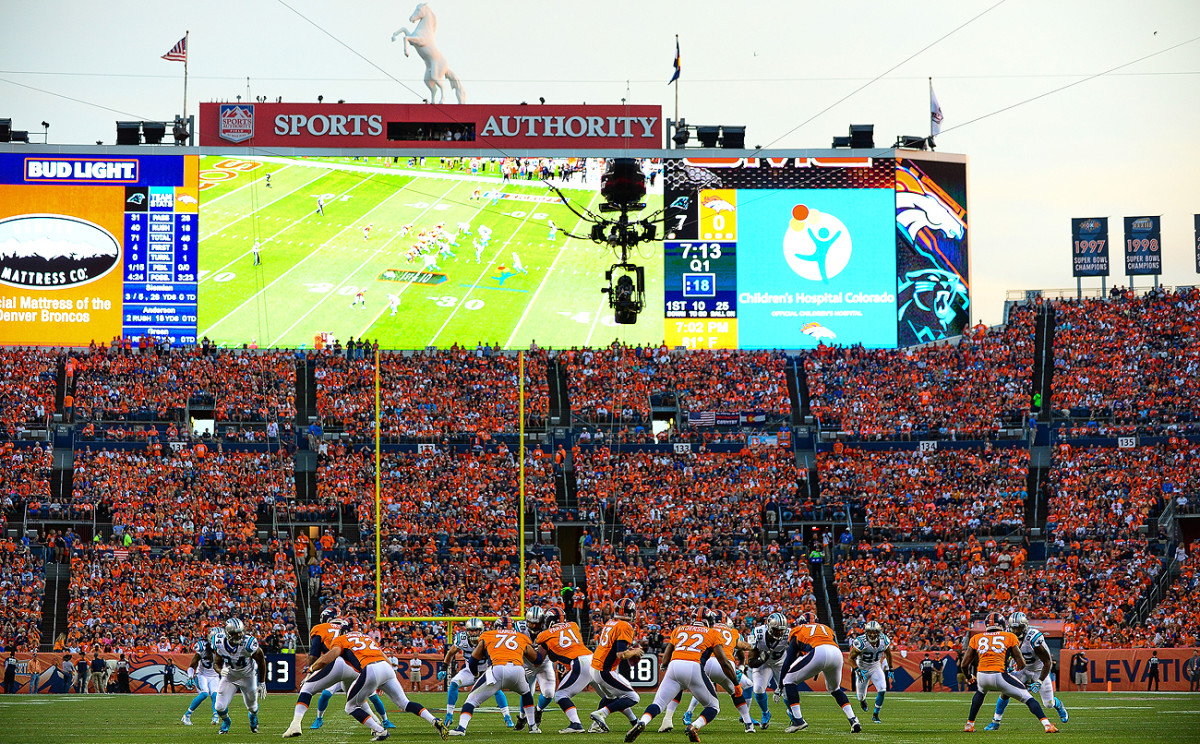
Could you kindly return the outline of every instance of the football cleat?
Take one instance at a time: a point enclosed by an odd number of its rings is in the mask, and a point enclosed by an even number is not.
[[[505,715],[504,720],[506,727],[510,728],[514,728],[515,726],[513,719],[509,715]]]
[[[765,730],[769,727],[771,716],[770,709],[763,711],[761,724],[761,728]]]
[[[185,725],[190,726],[194,725],[192,723],[190,714],[185,714],[181,719],[181,722]]]
[[[963,732],[968,733],[973,733],[975,730],[974,726],[974,722],[968,721],[964,726]]]
[[[248,714],[250,729],[251,733],[258,733],[258,717],[256,712],[252,711]]]
[[[985,726],[984,731],[995,731],[1000,729],[1001,723],[993,720]]]
[[[698,744],[701,740],[698,729],[692,726],[688,726],[686,730],[687,737],[689,741],[693,742]]]
[[[228,719],[222,719],[218,733],[222,735],[228,734],[231,726],[231,721]]]
[[[862,731],[862,726],[858,719],[856,717],[850,721],[852,733],[858,733]]]
[[[537,735],[542,733],[541,729],[535,724],[530,725],[528,733]]]
[[[299,726],[293,723],[292,725],[289,725],[288,729],[283,733],[282,738],[292,738],[301,736],[302,734],[301,730]]]
[[[860,706],[863,711],[866,711],[868,707],[865,698],[859,698]]]
[[[386,729],[393,729],[397,726],[389,719],[384,719],[380,724]]]
[[[524,729],[526,724],[526,717],[521,713],[516,720],[514,725],[510,726],[516,731],[520,731]]]
[[[745,733],[751,734],[756,733],[756,728],[754,722],[744,723],[745,729]]]
[[[567,727],[558,731],[559,734],[579,734],[586,733],[586,731],[581,724],[571,724]]]
[[[323,725],[323,717],[319,716],[314,720],[310,726],[310,730],[315,730],[320,729]]]
[[[1060,718],[1061,722],[1066,723],[1069,719],[1069,713],[1063,704],[1056,697],[1055,702],[1055,709]]]
[[[639,720],[631,728],[626,734],[623,740],[628,744],[635,741],[642,732],[646,730],[646,724]]]
[[[1050,734],[1059,733],[1059,729],[1052,724],[1048,724],[1045,728],[1045,733]]]
[[[534,723],[540,727],[543,716],[544,710],[537,708],[535,708],[535,719]]]
[[[685,726],[690,726],[692,722],[693,717],[692,716],[692,711],[689,710],[684,712],[683,718],[683,722]]]
[[[794,720],[792,724],[785,728],[785,733],[794,733],[805,730],[808,727],[808,723],[802,718]]]
[[[670,733],[673,729],[673,724],[668,720],[664,719],[657,731],[660,733]]]
[[[589,728],[589,733],[607,733],[611,730],[607,727],[604,716],[600,715],[598,711],[594,711],[589,716],[592,721],[592,725]]]
[[[466,736],[467,730],[460,726],[453,729],[448,732],[448,736]]]
[[[448,727],[450,726],[453,720],[453,713],[447,713],[444,719],[443,724]]]
[[[433,725],[442,740],[448,739],[449,731],[446,725],[435,719]]]
[[[883,723],[878,715],[873,715],[872,722],[873,723]]]
[[[383,741],[389,738],[390,734],[386,729],[380,732],[373,735],[371,741]]]

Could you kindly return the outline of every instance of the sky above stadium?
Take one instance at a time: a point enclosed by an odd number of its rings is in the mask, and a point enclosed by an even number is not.
[[[822,3],[769,0],[675,3],[623,0],[595,3],[535,1],[435,0],[438,44],[475,103],[609,103],[662,104],[665,118],[674,114],[674,87],[668,86],[678,33],[683,57],[678,112],[691,123],[746,125],[748,146],[779,148],[825,147],[851,123],[874,123],[877,146],[889,146],[899,134],[929,134],[929,76],[945,115],[938,150],[968,154],[974,319],[999,322],[1006,290],[1074,287],[1070,259],[1070,217],[1109,216],[1111,240],[1120,241],[1122,216],[1162,215],[1164,285],[1196,284],[1192,214],[1200,213],[1200,6],[1195,0],[1015,0]],[[421,60],[405,57],[390,35],[407,23],[416,2],[267,0],[230,5],[193,3],[159,7],[125,0],[102,3],[46,0],[7,6],[0,55],[0,113],[40,142],[42,121],[48,121],[50,144],[114,142],[116,119],[169,119],[182,108],[183,65],[160,58],[190,30],[188,108],[194,114],[200,101],[271,99],[414,103],[426,95]],[[1124,269],[1120,245],[1110,253],[1114,275]]]

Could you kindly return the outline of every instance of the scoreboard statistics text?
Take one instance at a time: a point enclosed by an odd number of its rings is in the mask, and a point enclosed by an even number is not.
[[[196,343],[198,228],[198,156],[191,155],[90,156],[0,153],[0,315],[0,343],[18,345],[86,345],[94,341],[106,342],[117,336],[153,336],[178,344]]]

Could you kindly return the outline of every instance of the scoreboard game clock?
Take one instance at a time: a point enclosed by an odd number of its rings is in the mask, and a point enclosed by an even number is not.
[[[700,190],[695,199],[685,196],[674,200],[667,214],[668,238],[664,245],[664,270],[665,290],[664,335],[667,346],[694,349],[738,349],[737,322],[737,230],[736,191],[729,189]]]

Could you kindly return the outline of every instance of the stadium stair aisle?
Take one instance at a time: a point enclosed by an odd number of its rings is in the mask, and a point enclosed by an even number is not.
[[[1052,306],[1043,306],[1037,313],[1035,321],[1035,343],[1031,381],[1032,387],[1030,400],[1032,405],[1033,396],[1040,392],[1042,404],[1040,410],[1035,412],[1038,421],[1044,423],[1052,422],[1053,416],[1052,385],[1055,365],[1054,342],[1056,323],[1056,309]]]
[[[1031,537],[1041,535],[1042,539],[1036,543],[1041,548],[1039,557],[1044,556],[1044,532],[1047,520],[1049,495],[1048,479],[1052,458],[1052,452],[1050,446],[1031,446],[1026,490],[1027,496],[1025,506],[1025,525]],[[1043,530],[1037,533],[1033,530]]]
[[[556,359],[547,359],[546,370],[549,397],[548,408],[548,423],[552,426],[565,426],[570,424],[570,401],[566,368]]]
[[[806,371],[803,366],[797,362],[797,358],[790,358],[785,368],[786,381],[789,394],[791,412],[790,419],[790,424],[793,428],[803,423],[810,414],[809,402],[810,398]]]
[[[44,564],[45,588],[43,599],[41,622],[39,628],[41,635],[41,650],[52,650],[55,640],[60,633],[65,633],[67,628],[70,580],[70,565],[48,561]]]
[[[817,564],[808,561],[808,566],[813,584],[813,592],[817,599],[816,604],[818,621],[833,628],[841,646],[848,648],[843,625],[841,621],[841,611],[834,585],[832,564],[827,560]]]
[[[296,378],[295,405],[296,410],[295,427],[296,432],[301,435],[306,432],[311,422],[318,416],[317,403],[316,362],[310,363],[306,358],[296,361]]]
[[[842,609],[836,582],[834,567],[832,560],[828,560],[824,563],[822,571],[826,595],[832,615],[830,626],[834,629],[837,638],[843,639],[843,646],[849,642],[846,631]]]

